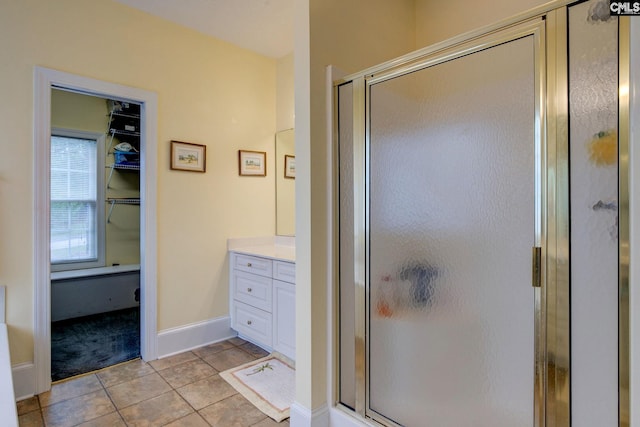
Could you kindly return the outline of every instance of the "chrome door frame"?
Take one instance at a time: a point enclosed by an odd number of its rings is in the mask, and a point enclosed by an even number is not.
[[[619,42],[618,55],[619,76],[618,137],[618,161],[619,187],[618,201],[619,209],[618,213],[619,223],[619,281],[618,285],[619,305],[618,335],[619,355],[618,367],[619,373],[619,427],[630,427],[630,382],[631,378],[630,361],[630,290],[629,286],[630,268],[630,196],[629,189],[630,183],[629,166],[630,144],[630,50],[631,46],[630,23],[630,16],[619,17],[618,38]]]

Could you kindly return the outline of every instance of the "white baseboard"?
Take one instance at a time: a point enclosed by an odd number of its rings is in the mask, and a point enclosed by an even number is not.
[[[300,404],[294,401],[290,408],[290,427],[329,427],[329,409],[327,404],[313,410],[311,410]]]
[[[370,427],[379,424],[374,424],[365,420],[360,417],[350,413],[347,411],[336,407],[332,407],[329,414],[330,422],[330,427]]]
[[[346,411],[336,407],[323,406],[317,409],[312,411],[298,403],[294,402],[290,409],[290,425],[294,427],[371,427],[375,425],[357,416],[355,416]]]
[[[230,327],[230,316],[225,316],[218,318],[204,321],[162,331],[158,333],[158,358],[162,358],[200,347],[234,337],[237,335]]]
[[[35,365],[31,362],[27,362],[12,366],[12,374],[14,390],[14,394],[17,402],[34,396],[35,392]]]

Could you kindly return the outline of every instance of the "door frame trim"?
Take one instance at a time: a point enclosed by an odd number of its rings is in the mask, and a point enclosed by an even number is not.
[[[141,258],[140,263],[141,356],[145,360],[157,360],[157,321],[156,317],[157,297],[157,208],[157,94],[149,91],[72,74],[42,67],[34,67],[34,133],[33,138],[34,160],[34,222],[33,226],[34,240],[34,263],[33,267],[34,285],[34,344],[35,394],[51,389],[51,336],[50,249],[50,202],[49,198],[50,186],[51,89],[56,88],[105,97],[112,97],[141,104],[141,153],[140,190],[141,194],[140,219]]]

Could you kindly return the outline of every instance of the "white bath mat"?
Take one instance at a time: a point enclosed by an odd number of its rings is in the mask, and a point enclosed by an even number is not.
[[[295,369],[291,361],[276,352],[268,356],[228,370],[219,374],[224,379],[248,400],[264,413],[276,421],[279,422],[289,417],[290,407],[295,397]]]

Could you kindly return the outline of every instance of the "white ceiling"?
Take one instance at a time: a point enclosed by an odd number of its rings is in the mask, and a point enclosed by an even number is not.
[[[272,58],[280,58],[293,52],[293,0],[116,0],[116,1],[220,39]]]

